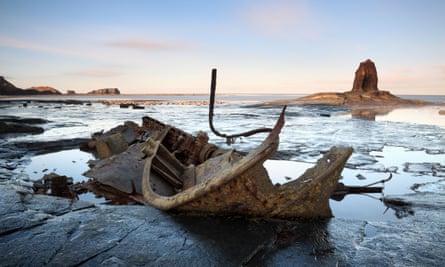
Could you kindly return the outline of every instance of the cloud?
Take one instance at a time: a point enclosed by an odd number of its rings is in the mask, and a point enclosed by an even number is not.
[[[190,48],[190,45],[184,43],[167,41],[159,40],[135,39],[125,39],[123,40],[118,40],[107,43],[107,45],[115,47],[122,48],[138,50],[179,50],[186,49]]]
[[[306,2],[302,1],[265,1],[261,2],[256,2],[241,12],[241,18],[251,27],[256,31],[266,35],[276,36],[280,36],[297,33],[301,36],[312,39],[315,35],[315,28],[313,22],[313,16]]]

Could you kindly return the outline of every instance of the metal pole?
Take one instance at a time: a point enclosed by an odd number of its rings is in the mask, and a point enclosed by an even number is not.
[[[229,135],[222,133],[221,133],[215,129],[213,124],[214,106],[215,101],[216,85],[217,73],[217,69],[212,69],[211,76],[210,94],[209,111],[209,125],[211,130],[215,135],[226,138],[228,144],[231,144],[234,138],[241,137],[246,137],[259,133],[266,132],[270,132],[273,130],[270,128],[261,128],[245,132],[238,134]]]

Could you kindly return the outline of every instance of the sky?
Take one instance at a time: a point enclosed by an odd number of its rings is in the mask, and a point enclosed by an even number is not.
[[[133,94],[186,93],[209,93],[211,68],[218,68],[217,93],[262,94],[303,94],[351,90],[355,72],[361,62],[367,59],[374,61],[378,70],[379,88],[397,94],[445,94],[445,1],[439,0],[306,0],[285,1],[281,0],[157,0],[0,0],[0,75],[18,87],[51,86],[63,92],[70,90],[82,93],[101,88],[118,88],[122,93]]]

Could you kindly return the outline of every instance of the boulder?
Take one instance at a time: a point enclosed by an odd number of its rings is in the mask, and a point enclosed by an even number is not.
[[[359,67],[356,71],[355,74],[355,78],[353,84],[352,92],[374,92],[378,91],[378,86],[377,88],[378,80],[376,67],[374,63],[374,62],[369,59],[365,61],[360,63]]]

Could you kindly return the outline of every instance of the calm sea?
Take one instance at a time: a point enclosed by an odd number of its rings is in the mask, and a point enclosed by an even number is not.
[[[55,100],[64,100],[69,99],[90,101],[109,100],[155,100],[178,101],[182,100],[184,101],[193,100],[195,101],[208,100],[210,95],[204,94],[167,94],[163,95],[139,94],[123,94],[121,95],[108,96],[86,95],[68,95],[46,96],[29,96],[23,97],[19,96],[10,98],[6,98],[11,100],[26,99]],[[222,101],[232,103],[251,103],[276,100],[285,99],[293,99],[305,96],[308,94],[221,94],[217,94],[216,99]],[[445,95],[397,95],[400,97],[406,99],[417,99],[421,100],[441,103],[445,103]]]

